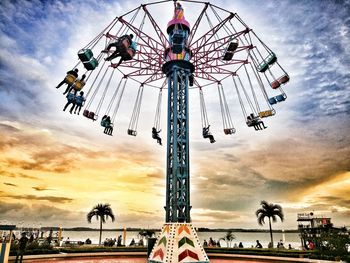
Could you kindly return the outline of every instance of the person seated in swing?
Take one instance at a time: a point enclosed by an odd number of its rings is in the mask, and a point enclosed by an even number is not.
[[[111,48],[113,47],[117,48],[116,49],[111,55],[104,59],[107,61],[109,61],[119,56],[121,56],[121,53],[126,52],[127,49],[131,46],[132,42],[133,34],[129,34],[131,35],[124,35],[122,36],[115,42],[110,43],[105,50],[104,50],[101,52],[108,53]]]
[[[81,91],[79,96],[76,96],[75,101],[73,104],[72,108],[71,108],[70,112],[71,114],[74,108],[74,113],[75,115],[78,110],[78,114],[79,116],[82,107],[86,99],[85,99],[83,95],[85,94],[83,93],[85,92]]]
[[[77,91],[81,90],[85,85],[86,84],[85,81],[86,76],[84,73],[81,78],[82,79],[78,79],[71,85],[67,86],[67,87],[64,93],[62,94],[64,95],[68,93],[69,92],[74,89],[75,94],[76,96]]]
[[[247,117],[247,124],[249,127],[253,126],[255,130],[262,130],[267,128],[264,124],[264,122],[262,121],[252,113]]]
[[[71,104],[75,105],[73,104],[75,104],[76,97],[74,93],[70,92],[66,95],[67,101],[67,102],[63,109],[63,111],[65,111],[67,107]],[[72,108],[70,111],[71,115],[72,113]]]
[[[136,53],[137,46],[136,42],[132,42],[132,43],[129,48],[128,48],[126,53],[122,54],[123,53],[119,53],[119,54],[115,56],[118,57],[120,56],[120,59],[118,63],[114,65],[115,68],[119,66],[123,61],[127,61],[132,59]]]
[[[78,69],[76,68],[73,70],[71,70],[66,73],[67,74],[65,78],[56,86],[56,89],[60,88],[62,85],[67,84],[68,86],[67,90],[68,88],[69,90],[69,88],[74,82],[78,76]]]
[[[161,131],[160,129],[158,132],[154,126],[152,129],[152,138],[157,140],[157,143],[161,145],[162,145],[162,141],[160,137],[159,138],[159,134]]]
[[[107,128],[106,134],[112,136],[113,130],[113,125],[114,124],[110,123]],[[109,122],[110,121],[110,117],[109,116],[107,119],[109,118]]]
[[[216,142],[213,135],[209,132],[209,129],[210,125],[207,126],[209,127],[203,127],[203,133],[202,131],[203,135],[203,138],[209,138],[210,142],[210,143],[214,143]]]
[[[112,135],[113,129],[113,127],[111,121],[110,116],[104,115],[101,121],[101,126],[105,127],[104,132],[104,133],[108,135]]]

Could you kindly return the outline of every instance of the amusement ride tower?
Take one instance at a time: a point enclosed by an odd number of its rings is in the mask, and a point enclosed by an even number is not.
[[[207,2],[188,0],[180,1],[189,5],[200,6],[191,10],[192,17],[196,17],[192,27],[186,19],[181,4],[175,0],[163,0],[156,2],[144,4],[116,18],[89,43],[78,52],[79,61],[72,69],[83,68],[85,77],[78,78],[73,70],[69,71],[64,81],[59,85],[68,84],[67,103],[64,110],[72,103],[71,114],[75,106],[84,106],[83,116],[95,122],[99,117],[101,110],[105,110],[101,123],[105,134],[110,135],[116,130],[116,118],[128,80],[138,83],[139,87],[127,133],[136,137],[144,87],[159,89],[158,100],[152,136],[161,146],[160,130],[162,90],[168,89],[166,190],[165,222],[149,257],[149,262],[155,263],[210,262],[191,223],[189,140],[189,104],[188,99],[189,91],[199,90],[201,119],[204,139],[210,139],[210,143],[215,143],[214,137],[209,131],[209,122],[204,99],[204,89],[217,87],[224,133],[230,136],[236,132],[231,117],[229,104],[224,91],[225,84],[236,94],[246,125],[258,131],[266,128],[262,119],[276,115],[275,105],[288,99],[283,87],[289,80],[289,76],[279,63],[276,55],[237,14]],[[165,34],[151,13],[152,7],[158,12],[170,3],[175,5],[172,20],[168,22]],[[119,84],[115,85],[114,76],[120,76]],[[78,96],[84,87],[85,106],[82,95]],[[122,58],[117,64],[112,60],[118,57]],[[85,93],[85,86],[89,86]]]
[[[189,138],[189,119],[188,94],[189,84],[193,82],[193,73],[195,69],[194,65],[189,61],[191,57],[191,52],[188,46],[188,39],[190,31],[190,24],[185,20],[183,8],[179,3],[176,3],[173,19],[168,23],[167,30],[170,45],[165,51],[166,62],[162,67],[162,71],[166,75],[168,82],[168,106],[167,129],[167,159],[166,182],[166,221],[149,258],[149,262],[209,262],[208,258],[199,240],[195,230],[191,223],[190,186]]]

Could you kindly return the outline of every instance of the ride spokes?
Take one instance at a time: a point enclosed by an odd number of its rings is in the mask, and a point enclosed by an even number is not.
[[[247,126],[263,130],[266,126],[262,123],[263,118],[274,116],[279,103],[284,102],[287,98],[284,86],[290,82],[290,77],[281,64],[281,60],[243,20],[238,14],[217,6],[208,2],[183,0],[185,6],[194,5],[191,15],[195,18],[192,26],[184,19],[184,9],[179,2],[163,1],[144,4],[114,19],[84,46],[77,51],[78,61],[66,75],[56,88],[67,85],[64,94],[67,100],[62,110],[79,115],[84,106],[83,116],[94,121],[101,117],[100,122],[103,127],[107,126],[106,134],[112,134],[113,122],[116,117],[125,86],[116,83],[116,79],[129,80],[130,85],[138,85],[138,91],[127,131],[129,135],[136,136],[144,88],[159,88],[159,92],[155,120],[152,130],[152,137],[160,143],[160,103],[162,92],[166,88],[168,76],[164,73],[164,65],[178,60],[180,64],[190,62],[194,66],[185,82],[189,89],[199,88],[203,137],[210,135],[203,91],[218,85],[220,109],[223,121],[224,133],[228,135],[236,132],[232,120],[229,103],[223,88],[232,86],[237,96],[242,113]],[[162,14],[158,14],[160,9],[166,13],[173,14],[173,18],[167,26],[160,23]]]
[[[214,143],[215,141],[214,137],[210,132],[209,130],[210,126],[207,114],[203,91],[200,87],[199,89],[200,105],[201,118],[202,126],[202,134],[203,138],[208,138],[210,142],[210,143]]]
[[[131,119],[129,125],[127,132],[128,135],[135,136],[137,135],[137,129],[138,121],[140,113],[141,106],[143,94],[144,85],[143,87],[142,83],[140,87],[139,87],[137,95],[134,106]]]
[[[217,87],[219,88],[218,89],[220,105],[221,112],[223,125],[224,134],[226,135],[230,135],[235,133],[236,131],[236,129],[234,128],[229,109],[225,94],[223,87],[224,86],[220,83],[218,83]]]
[[[160,88],[158,96],[156,111],[155,115],[154,122],[152,129],[152,138],[156,140],[159,145],[162,145],[162,140],[159,134],[160,134],[161,130],[161,116],[162,98],[162,94],[163,90],[164,89]]]

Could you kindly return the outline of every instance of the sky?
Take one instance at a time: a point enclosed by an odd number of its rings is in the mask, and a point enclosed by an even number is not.
[[[166,146],[160,146],[150,137],[157,101],[158,89],[145,86],[137,137],[126,135],[139,84],[130,81],[123,96],[115,123],[114,136],[106,136],[98,123],[62,110],[66,100],[62,93],[64,88],[54,88],[77,62],[77,51],[88,43],[115,18],[145,3],[141,1],[38,1],[15,1],[3,0],[0,5],[0,222],[32,227],[47,226],[75,227],[80,226],[98,227],[97,221],[89,225],[85,216],[97,203],[110,203],[116,217],[115,223],[107,222],[106,227],[111,228],[133,227],[158,228],[164,223]],[[268,129],[257,132],[245,124],[238,101],[231,84],[224,85],[232,118],[238,133],[228,136],[223,134],[217,89],[208,87],[204,89],[211,130],[217,142],[213,144],[201,137],[201,127],[198,90],[189,90],[190,111],[191,211],[192,222],[196,227],[253,228],[264,229],[269,226],[259,226],[255,214],[262,200],[282,205],[286,220],[273,224],[276,229],[296,229],[297,213],[313,212],[317,215],[330,217],[336,226],[350,226],[350,47],[350,1],[272,1],[232,1],[212,1],[211,3],[238,14],[247,25],[277,54],[279,62],[292,78],[284,88],[288,97],[286,101],[275,106],[276,116],[264,119]],[[149,8],[164,32],[172,13],[172,2]],[[183,2],[186,19],[193,25],[197,15],[195,5]],[[166,97],[164,95],[161,124],[163,141],[166,128]],[[120,80],[114,78],[114,86]]]

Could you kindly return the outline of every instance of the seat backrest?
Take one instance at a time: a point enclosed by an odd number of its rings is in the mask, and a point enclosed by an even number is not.
[[[81,49],[80,51],[79,49],[78,55],[79,59],[83,62],[86,62],[90,60],[93,56],[93,54],[91,50],[89,49]]]
[[[290,79],[288,75],[285,75],[281,76],[278,80],[281,84],[283,84],[287,83]]]
[[[259,117],[262,118],[272,116],[274,115],[274,111],[272,110],[268,110],[260,112],[259,113]]]
[[[83,112],[83,116],[88,117],[89,115],[89,111],[85,109]]]
[[[82,89],[84,87],[85,83],[85,81],[83,80],[77,80],[74,84],[74,89],[78,90],[78,91]]]
[[[278,95],[274,98],[279,102],[285,101],[286,97],[285,99],[285,96],[282,94]]]
[[[227,48],[227,51],[233,52],[237,49],[238,45],[238,42],[230,42]]]
[[[276,97],[272,97],[268,99],[270,105],[276,104],[277,102],[278,101],[274,98]]]
[[[89,112],[88,116],[89,117],[87,118],[94,119],[95,113],[93,112]]]
[[[278,89],[276,88],[280,87],[280,82],[278,80],[274,80],[270,85],[271,85],[272,89]]]
[[[75,76],[71,74],[67,74],[65,78],[66,83],[69,85],[73,84],[76,79],[76,77]]]

